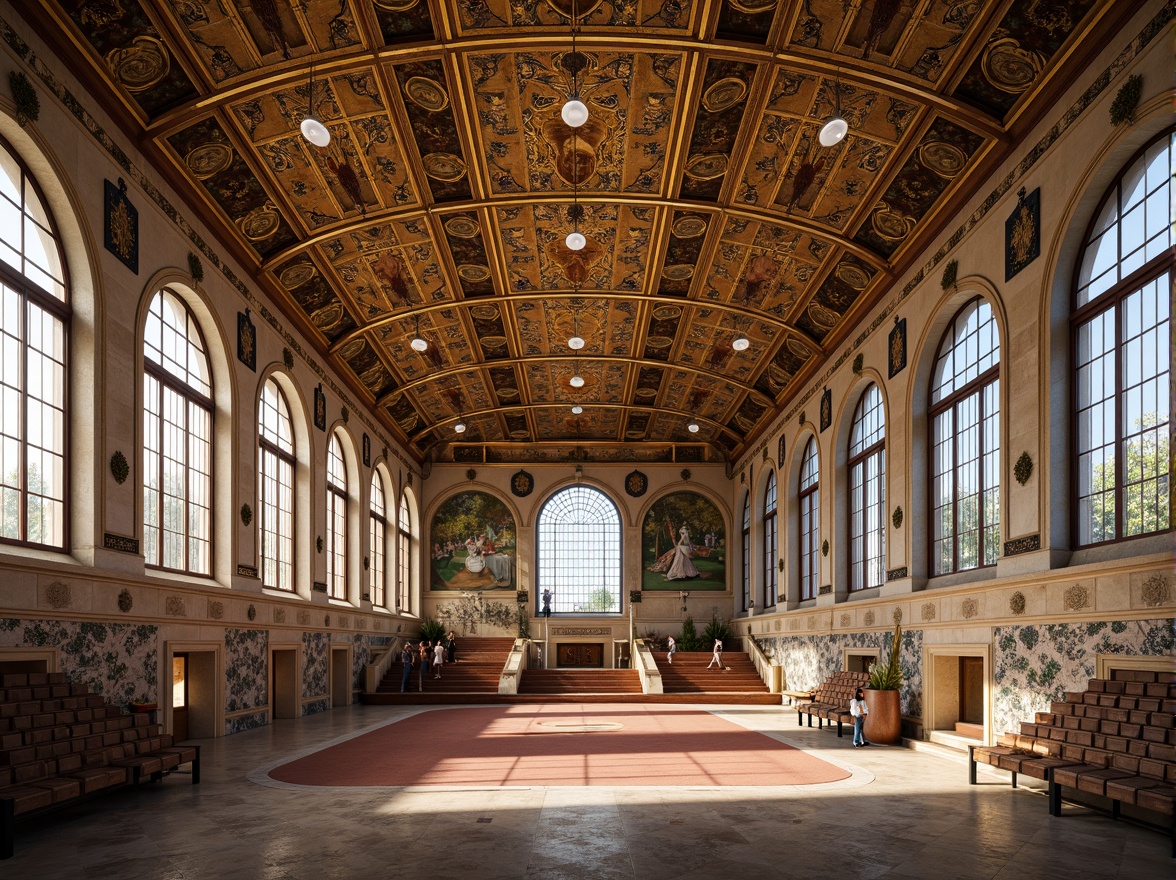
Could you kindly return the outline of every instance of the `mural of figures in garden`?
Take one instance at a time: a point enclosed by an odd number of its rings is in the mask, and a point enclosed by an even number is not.
[[[726,590],[726,568],[727,538],[721,513],[712,502],[695,492],[675,492],[654,502],[645,518],[642,529],[642,587],[646,590]]]
[[[487,493],[472,491],[457,494],[443,502],[434,513],[429,536],[431,568],[430,590],[444,590],[515,589],[516,533],[515,521],[508,507],[499,499]]]

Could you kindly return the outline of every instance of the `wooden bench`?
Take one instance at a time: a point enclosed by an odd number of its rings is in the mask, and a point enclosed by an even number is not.
[[[1052,702],[1049,712],[1037,713],[1032,723],[1022,723],[1020,733],[1003,733],[994,747],[970,746],[969,783],[976,784],[976,764],[981,762],[1010,772],[1014,788],[1020,773],[1047,783],[1049,813],[1060,817],[1063,790],[1067,788],[1108,800],[1112,817],[1119,819],[1122,805],[1130,805],[1165,817],[1176,859],[1176,682],[1171,675],[1150,671],[1116,670],[1111,679],[1091,679],[1085,692],[1066,693],[1064,701]]]
[[[0,860],[13,857],[16,820],[28,818],[121,786],[157,781],[182,765],[191,764],[192,784],[200,782],[200,754],[198,746],[178,746],[143,714],[130,715],[88,691],[87,685],[69,684],[62,673],[37,673],[0,676]]]
[[[818,728],[823,727],[825,721],[829,722],[830,728],[835,722],[838,737],[843,737],[843,724],[853,724],[853,718],[849,711],[849,702],[859,687],[865,687],[868,682],[868,675],[863,672],[839,671],[823,683],[813,694],[810,702],[797,705],[798,724],[803,726],[807,715],[809,728],[815,716],[818,720]]]

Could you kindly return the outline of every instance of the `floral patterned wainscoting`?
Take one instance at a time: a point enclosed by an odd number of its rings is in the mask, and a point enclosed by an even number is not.
[[[766,654],[779,662],[784,671],[785,690],[804,690],[815,689],[836,672],[843,669],[843,649],[868,648],[879,648],[881,659],[888,658],[894,632],[853,633],[816,636],[785,636],[760,638],[759,643]],[[922,667],[923,631],[903,629],[902,634],[902,647],[900,658],[904,676],[904,684],[901,690],[901,714],[918,717],[922,716],[923,696],[923,672]]]
[[[124,707],[134,701],[153,702],[158,699],[158,628],[153,625],[98,623],[0,618],[0,647],[51,647],[60,649],[60,669],[71,683],[89,684],[90,691]]]
[[[257,708],[258,712],[227,718],[225,724],[227,735],[266,725],[269,721],[268,699],[268,652],[269,632],[264,630],[226,628],[225,636],[226,713],[235,713]]]
[[[1020,722],[1032,722],[1035,712],[1048,712],[1050,701],[1062,701],[1066,692],[1084,691],[1090,678],[1096,675],[1097,654],[1170,656],[1174,645],[1172,618],[1148,620],[1110,621],[1004,626],[994,628],[995,706],[994,731],[999,732],[1018,731]]]
[[[302,679],[302,699],[306,701],[318,697],[314,702],[303,702],[302,715],[310,715],[330,708],[329,650],[330,644],[330,634],[319,632],[302,632],[304,665]]]

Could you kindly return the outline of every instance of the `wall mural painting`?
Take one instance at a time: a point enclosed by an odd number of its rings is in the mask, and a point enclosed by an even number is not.
[[[512,513],[502,501],[488,493],[473,491],[457,494],[443,502],[434,515],[430,531],[431,590],[456,590],[515,589],[515,560],[517,553],[516,528]]]
[[[653,504],[645,518],[642,529],[642,587],[646,590],[712,590],[721,591],[726,589],[726,537],[723,517],[717,507],[703,496],[693,492],[676,492],[663,497]]]

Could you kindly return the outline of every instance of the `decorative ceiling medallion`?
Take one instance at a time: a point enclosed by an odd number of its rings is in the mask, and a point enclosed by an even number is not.
[[[871,215],[871,223],[874,230],[880,237],[890,241],[900,241],[906,237],[915,226],[914,219],[892,209],[884,202],[880,202]]]
[[[280,225],[280,217],[274,207],[273,203],[268,201],[262,206],[255,208],[238,220],[238,226],[247,239],[252,242],[257,242],[268,238],[276,232]]]
[[[836,276],[855,290],[863,290],[869,283],[869,275],[858,265],[851,263],[843,262],[838,265],[836,269]]]
[[[337,325],[343,316],[343,307],[341,303],[336,301],[314,312],[312,316],[312,321],[316,327],[324,331],[328,330]]]
[[[685,215],[677,218],[674,222],[672,227],[672,231],[675,236],[682,239],[687,239],[697,237],[705,232],[707,228],[707,221],[702,217],[695,215]]]
[[[458,265],[457,271],[459,276],[464,280],[471,283],[479,283],[487,280],[490,276],[490,270],[486,266],[470,264]]]
[[[730,6],[735,9],[748,14],[755,15],[763,13],[773,9],[777,6],[777,0],[729,0]]]
[[[561,17],[570,20],[574,9],[576,17],[582,22],[601,5],[602,0],[553,0],[546,0],[546,5]]]
[[[488,321],[496,319],[499,315],[499,311],[498,306],[491,304],[480,304],[472,307],[470,311],[473,317],[482,320]]]
[[[675,264],[666,266],[663,270],[663,275],[667,280],[676,281],[683,281],[692,277],[694,273],[694,266],[687,264]]]
[[[648,485],[648,480],[645,474],[639,471],[635,470],[626,476],[625,481],[625,489],[628,494],[633,497],[640,497],[647,491]]]
[[[478,339],[483,348],[489,350],[506,349],[507,345],[507,340],[505,336],[485,336]]]
[[[392,12],[404,12],[415,8],[422,0],[373,0],[374,5],[381,9]]]
[[[737,77],[727,77],[717,81],[706,90],[702,99],[702,106],[711,113],[718,113],[733,106],[743,100],[747,93],[748,87],[745,81]]]
[[[305,262],[292,265],[282,270],[279,276],[280,283],[287,289],[291,290],[296,288],[313,278],[316,273],[316,269],[312,264]]]
[[[440,112],[449,106],[449,95],[441,84],[431,78],[419,76],[413,76],[407,80],[404,87],[405,93],[412,102],[430,112]]]
[[[445,228],[448,233],[459,238],[473,238],[478,236],[480,232],[480,225],[475,219],[465,216],[455,216],[444,222]]]
[[[498,397],[502,399],[516,399],[519,395],[519,390],[516,388],[510,387],[494,388],[494,390]]]
[[[647,345],[652,348],[659,349],[667,349],[673,344],[673,337],[656,335],[648,337],[647,341]]]
[[[789,336],[787,340],[787,347],[790,352],[800,358],[805,359],[809,358],[812,353],[811,349],[801,340],[793,336]]]
[[[185,157],[184,161],[191,173],[199,180],[205,180],[228,168],[232,161],[233,153],[229,145],[221,143],[209,142],[193,148]]]
[[[811,319],[820,327],[826,330],[830,330],[836,325],[838,317],[835,313],[815,302],[809,304],[807,311]]]
[[[352,341],[340,348],[337,354],[341,360],[348,361],[360,353],[367,342],[361,338]]]
[[[509,435],[512,439],[519,440],[524,440],[529,439],[530,435],[529,431],[525,429],[512,430]]]
[[[656,397],[657,390],[653,388],[643,387],[638,387],[634,393],[635,397],[644,400],[650,400]]]
[[[653,312],[655,319],[662,321],[676,320],[682,316],[682,307],[674,305],[661,305],[656,307]]]
[[[952,179],[965,169],[967,158],[966,154],[956,146],[942,141],[929,141],[918,148],[918,159],[923,165],[939,175],[947,179]]]
[[[422,158],[426,175],[436,180],[444,182],[455,182],[466,175],[466,164],[462,158],[450,153],[429,153]]]
[[[1009,37],[991,42],[984,52],[981,67],[985,76],[994,87],[1011,94],[1019,94],[1027,89],[1035,80],[1045,64],[1039,53],[1022,48],[1016,39]]]
[[[685,174],[692,179],[701,180],[710,180],[720,177],[726,172],[728,164],[728,158],[725,154],[715,153],[699,153],[688,158],[685,167]]]
[[[168,72],[170,65],[170,57],[166,47],[159,39],[148,35],[141,35],[132,40],[131,45],[111,51],[106,57],[107,62],[117,79],[132,93],[145,91],[160,82]]]

